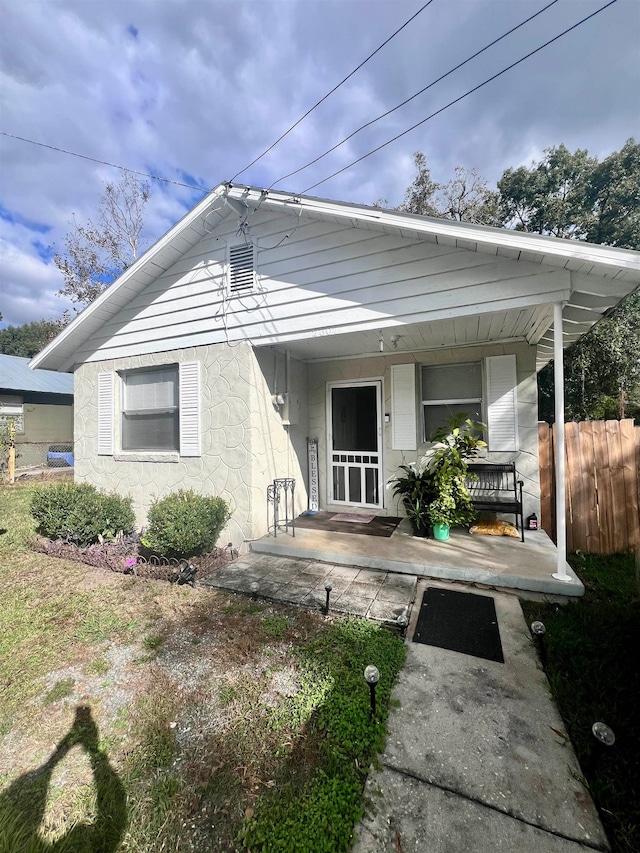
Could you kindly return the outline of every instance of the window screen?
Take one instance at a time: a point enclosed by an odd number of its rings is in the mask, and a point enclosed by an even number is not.
[[[421,370],[422,390],[422,399],[424,440],[428,441],[434,430],[447,424],[453,415],[464,413],[474,421],[482,421],[482,366],[480,361],[475,363],[444,365],[424,365]]]
[[[179,450],[178,370],[177,365],[161,369],[130,372],[123,375],[124,393],[122,420],[122,450],[159,451]]]
[[[24,410],[22,397],[16,396],[4,396],[0,398],[0,424],[8,424],[13,421],[15,431],[18,435],[24,433]]]

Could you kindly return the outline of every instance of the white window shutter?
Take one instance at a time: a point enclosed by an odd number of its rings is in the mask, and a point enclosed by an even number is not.
[[[391,365],[392,405],[392,448],[396,450],[417,450],[416,400],[415,389],[415,364]]]
[[[114,372],[98,373],[98,455],[113,455],[114,451]]]
[[[201,456],[200,401],[201,397],[200,378],[200,362],[195,362],[187,362],[179,364],[179,410],[180,432],[180,456]]]
[[[518,449],[517,390],[516,357],[513,353],[509,355],[486,357],[488,444],[490,451],[514,451]]]

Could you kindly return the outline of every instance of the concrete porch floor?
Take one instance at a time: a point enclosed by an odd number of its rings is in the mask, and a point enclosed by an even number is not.
[[[461,530],[452,530],[450,540],[443,542],[414,536],[406,529],[407,523],[403,521],[390,537],[330,532],[319,529],[297,528],[294,535],[279,530],[277,537],[269,534],[250,544],[254,552],[283,557],[289,557],[432,578],[483,584],[491,587],[516,590],[523,595],[530,594],[566,597],[578,597],[584,595],[584,586],[567,563],[567,572],[571,578],[570,582],[557,581],[552,575],[557,571],[557,552],[554,544],[543,530],[525,532],[525,542],[508,537],[473,535]]]

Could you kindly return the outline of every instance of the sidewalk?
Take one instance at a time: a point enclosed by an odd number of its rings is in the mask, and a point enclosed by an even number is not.
[[[517,598],[507,593],[472,591],[494,597],[505,660],[502,664],[410,641],[423,593],[428,585],[465,590],[435,581],[420,581],[407,643],[407,661],[392,696],[400,704],[390,712],[386,750],[380,757],[380,768],[371,772],[365,789],[368,815],[359,823],[352,853],[495,853],[572,853],[609,849],[597,812],[581,778],[580,768],[538,662]]]

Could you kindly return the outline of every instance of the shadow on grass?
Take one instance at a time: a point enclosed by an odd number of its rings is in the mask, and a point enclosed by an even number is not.
[[[72,726],[48,760],[39,767],[22,775],[0,794],[0,847],[4,853],[73,853],[83,851],[95,853],[114,853],[118,847],[127,825],[127,802],[124,787],[105,755],[98,747],[98,729],[87,706],[78,706]],[[92,824],[78,823],[55,842],[49,843],[40,837],[40,829],[44,815],[51,778],[56,766],[76,744],[82,746],[87,754],[92,768],[96,793],[96,814]]]

